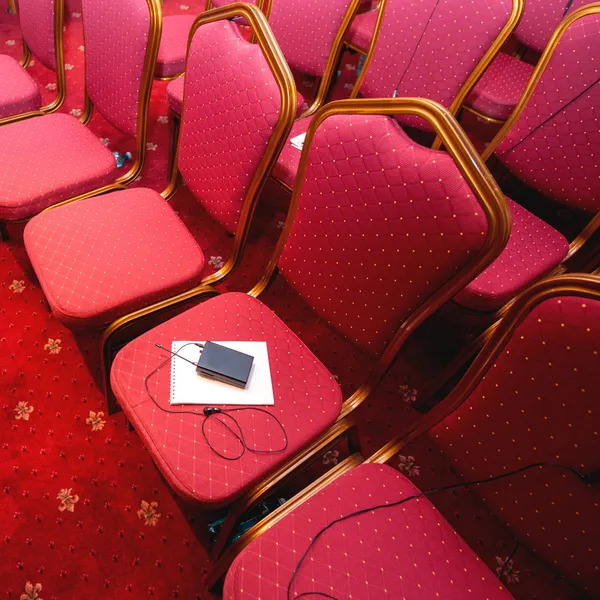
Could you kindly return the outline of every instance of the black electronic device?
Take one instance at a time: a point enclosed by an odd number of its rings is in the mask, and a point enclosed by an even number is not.
[[[241,388],[245,388],[247,384],[252,366],[254,357],[213,342],[206,342],[200,357],[196,368],[198,373],[203,376],[209,378]]]

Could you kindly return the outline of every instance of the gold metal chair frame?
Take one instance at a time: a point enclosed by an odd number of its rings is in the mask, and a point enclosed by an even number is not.
[[[264,13],[268,20],[271,8],[271,0],[255,0],[255,6]],[[181,72],[173,75],[167,76],[154,76],[154,79],[158,81],[171,81],[176,79],[182,76],[185,72]],[[207,0],[206,3],[205,8],[203,12],[206,12],[210,10],[216,10],[211,1],[212,0]],[[251,42],[256,42],[254,37],[252,34],[251,38]],[[161,1],[162,6],[162,0]]]
[[[43,106],[36,110],[0,118],[0,126],[34,117],[52,113],[58,110],[64,102],[66,95],[66,78],[64,56],[64,0],[54,0],[54,44],[56,64],[56,76],[57,92],[55,98],[48,104]],[[32,56],[31,51],[23,38],[23,55],[20,61],[21,66],[25,68],[30,64]],[[14,8],[14,0],[12,0],[12,5]]]
[[[194,36],[199,27],[212,22],[240,17],[245,18],[249,24],[276,81],[281,95],[281,107],[279,117],[265,151],[245,194],[230,256],[223,267],[211,275],[205,277],[195,286],[189,290],[145,308],[126,315],[109,324],[102,338],[102,370],[104,378],[109,414],[115,411],[116,407],[110,391],[110,368],[115,346],[121,344],[123,335],[142,319],[165,311],[187,300],[195,297],[197,293],[212,295],[217,293],[213,286],[223,283],[239,265],[246,247],[248,236],[258,200],[270,173],[286,141],[294,121],[296,102],[296,91],[292,74],[262,11],[254,5],[235,3],[222,8],[204,12],[196,18],[190,32],[188,42],[188,52]],[[173,169],[168,187],[161,194],[167,201],[175,194],[181,182],[178,165],[180,138],[178,142]],[[185,88],[182,109],[182,118],[185,113]]]
[[[510,116],[482,154],[482,158],[485,162],[490,158],[524,111],[557,47],[564,34],[573,23],[580,19],[593,14],[600,14],[600,1],[581,7],[566,17],[554,32],[541,56],[539,61],[519,101]],[[566,270],[568,262],[574,258],[600,227],[600,211],[594,215],[586,226],[569,245],[569,251],[563,262],[552,274],[557,274]]]
[[[509,38],[518,25],[524,13],[525,7],[525,0],[513,0],[511,14],[500,32],[462,86],[457,94],[448,110],[455,117],[463,105],[464,100],[475,86],[504,44]],[[352,98],[358,97],[359,92],[373,58],[384,17],[388,0],[381,0],[378,17],[376,22],[373,36],[367,52],[365,61],[350,96]],[[441,141],[438,136],[431,147],[437,150],[441,145]]]
[[[146,0],[150,15],[150,22],[148,36],[148,42],[145,56],[138,103],[138,114],[136,132],[136,150],[131,168],[127,173],[117,178],[114,182],[78,195],[55,204],[46,208],[43,212],[77,201],[116,190],[123,189],[135,180],[142,170],[145,160],[149,105],[152,85],[152,77],[154,70],[159,46],[162,23],[162,15],[159,0]],[[93,115],[93,104],[88,94],[86,85],[84,91],[84,111],[79,121],[84,125],[88,125]],[[29,218],[6,221],[0,221],[0,240],[7,239],[6,225],[28,222]],[[60,30],[62,40],[62,26]],[[62,0],[57,0],[62,4]],[[83,17],[85,23],[85,13]]]
[[[274,252],[260,280],[247,294],[257,298],[277,276],[277,264],[291,231],[298,206],[311,143],[318,128],[329,117],[342,114],[379,115],[412,114],[427,120],[439,136],[481,205],[488,222],[487,236],[480,250],[434,294],[424,302],[397,330],[363,385],[344,401],[339,418],[326,432],[273,472],[264,480],[247,491],[231,505],[219,537],[211,553],[212,558],[218,558],[225,548],[235,524],[243,513],[257,504],[267,493],[291,478],[297,469],[346,438],[354,445],[351,424],[345,417],[362,403],[383,377],[408,337],[439,307],[454,296],[500,254],[510,236],[510,212],[502,193],[464,132],[449,112],[437,103],[424,99],[397,98],[393,99],[359,99],[335,101],[323,106],[313,118],[308,129],[300,161],[298,176],[285,224]],[[211,286],[204,285],[166,301],[136,312],[116,322],[105,334],[105,342],[118,327],[132,325],[135,321],[168,309],[172,310],[194,301],[198,302],[219,293]],[[108,372],[108,361],[103,366]]]
[[[533,309],[541,303],[551,298],[569,295],[576,295],[586,298],[600,301],[600,277],[581,274],[571,274],[547,279],[533,285],[511,306],[470,367],[446,398],[399,436],[390,441],[368,458],[363,458],[359,447],[346,458],[247,531],[237,540],[226,549],[209,574],[206,583],[210,590],[225,574],[235,557],[254,540],[287,516],[300,505],[321,491],[343,474],[363,463],[385,464],[394,457],[405,447],[440,423],[464,403],[492,366],[497,358],[510,340],[515,330]],[[344,421],[347,428],[355,432],[357,425],[351,421],[351,417],[346,417]],[[354,432],[354,439],[358,438]]]
[[[12,14],[16,14],[17,13],[16,4],[16,0],[8,0],[8,7],[7,11]]]

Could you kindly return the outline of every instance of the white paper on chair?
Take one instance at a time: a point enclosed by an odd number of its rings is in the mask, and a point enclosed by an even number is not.
[[[199,360],[200,350],[196,345],[191,345],[181,348],[190,341],[172,341],[172,352],[178,352],[180,357],[186,358],[195,364],[191,364],[181,358],[173,356],[171,360],[171,382],[170,405],[177,405],[187,404],[216,406],[221,405],[274,405],[274,400],[267,346],[266,342],[230,341],[220,341],[216,343],[252,356],[254,359],[246,387],[243,389],[201,376],[196,370],[195,365]]]
[[[290,142],[293,147],[301,151],[302,151],[304,143],[306,137],[306,133],[304,133],[290,139]]]

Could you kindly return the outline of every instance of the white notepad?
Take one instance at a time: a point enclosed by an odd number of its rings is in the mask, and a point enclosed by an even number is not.
[[[189,341],[172,341],[172,352],[178,352],[181,348],[179,355],[195,363],[191,364],[181,358],[173,356],[171,360],[171,380],[170,405],[177,405],[187,404],[216,406],[223,405],[274,405],[274,399],[267,347],[266,342],[230,341],[220,341],[216,343],[252,356],[254,359],[246,388],[242,389],[231,385],[203,377],[197,372],[195,366],[199,359],[201,349],[193,344],[181,349]]]
[[[303,133],[290,139],[290,142],[293,147],[301,151],[302,151],[304,143],[306,137],[306,133]]]

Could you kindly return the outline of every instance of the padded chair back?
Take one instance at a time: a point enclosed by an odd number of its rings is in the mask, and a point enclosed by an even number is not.
[[[410,139],[393,118],[384,115],[334,114],[321,123],[302,157],[295,195],[298,203],[290,234],[278,262],[281,274],[317,313],[362,350],[374,356],[380,355],[402,324],[482,250],[491,227],[487,213],[450,155],[421,146]],[[303,160],[307,167],[301,178]],[[419,102],[404,98],[401,102]]]
[[[63,0],[19,0],[19,18],[22,35],[33,56],[49,69],[56,71],[57,64],[55,34],[56,10],[60,10],[62,15],[64,10],[63,5]]]
[[[302,73],[319,77],[323,75],[338,32],[344,24],[348,25],[356,8],[352,0],[298,0],[272,0],[269,16],[269,23],[290,66]]]
[[[574,275],[547,281],[537,287],[546,291],[533,299],[526,298],[518,319],[508,327],[503,324],[484,352],[490,361],[482,368],[485,375],[459,407],[434,428],[433,435],[437,444],[451,460],[452,469],[468,480],[482,479],[538,462],[561,463],[588,474],[600,468],[600,444],[598,376],[600,369],[600,278]],[[517,538],[591,598],[600,595],[600,574],[597,555],[600,550],[599,484],[588,486],[571,473],[558,469],[537,469],[501,482],[471,487],[472,491],[510,528]],[[560,280],[577,282],[565,285]],[[475,372],[481,368],[476,360]]]
[[[573,207],[592,212],[600,211],[600,177],[598,167],[600,161],[600,68],[600,2],[573,13],[558,29],[534,74],[527,90],[509,120],[489,146],[488,153],[502,140],[495,151],[497,158],[520,179],[543,194]],[[530,87],[538,79],[537,85]]]
[[[523,17],[515,31],[515,37],[524,45],[539,52],[543,51],[554,31],[566,15],[590,2],[587,0],[526,0],[526,5]]]
[[[124,3],[113,0],[83,0],[82,7],[85,42],[86,78],[86,91],[95,108],[114,126],[126,134],[136,136],[138,121],[146,116],[140,110],[142,102],[146,104],[160,37],[161,16],[159,0],[128,0]]]
[[[358,79],[354,92],[366,97],[392,97],[396,91],[397,96],[422,97],[432,99],[450,109],[473,72],[500,37],[505,38],[508,34],[504,28],[512,29],[517,23],[522,10],[521,0],[451,0],[382,0],[379,31],[372,50]],[[402,122],[421,128],[427,128],[423,122],[413,117],[403,117]],[[499,50],[501,42],[494,51]]]
[[[184,93],[182,124],[178,157],[178,167],[188,187],[209,213],[231,232],[235,232],[247,197],[253,184],[265,174],[265,160],[275,161],[276,148],[272,148],[276,126],[281,133],[282,122],[288,122],[279,147],[291,127],[295,105],[292,76],[285,65],[285,74],[272,67],[260,45],[246,41],[235,24],[225,19],[201,25],[194,34],[188,55]],[[282,92],[286,87],[287,91],[284,101]]]

